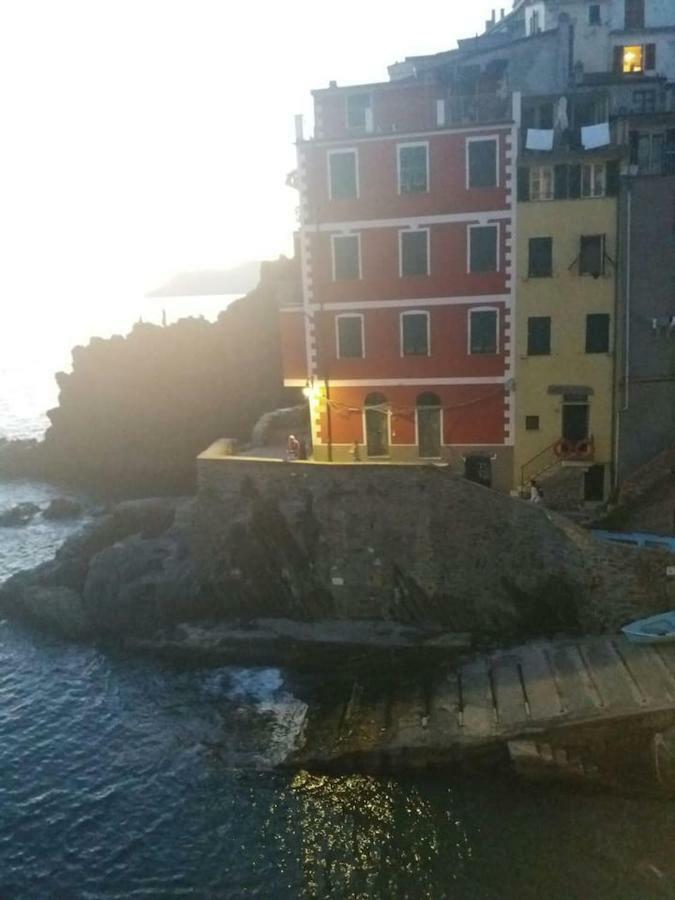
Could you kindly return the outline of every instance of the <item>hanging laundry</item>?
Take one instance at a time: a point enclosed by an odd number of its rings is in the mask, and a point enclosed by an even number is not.
[[[595,125],[582,127],[581,132],[581,139],[584,149],[591,150],[609,145],[611,141],[609,123],[605,122]]]
[[[568,111],[568,102],[566,96],[561,96],[555,105],[554,122],[554,128],[562,132],[566,131],[569,126]]]
[[[554,132],[553,129],[527,129],[526,149],[530,150],[549,151],[553,149]]]

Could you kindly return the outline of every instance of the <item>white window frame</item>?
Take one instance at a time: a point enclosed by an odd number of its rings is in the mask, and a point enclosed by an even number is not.
[[[400,346],[400,358],[424,358],[423,354],[404,354],[404,336],[403,325],[405,317],[424,315],[426,318],[427,342],[427,350],[426,357],[431,357],[431,342],[430,319],[430,313],[426,310],[415,310],[411,309],[400,313],[399,320]]]
[[[362,280],[362,261],[361,238],[361,232],[354,233],[339,233],[331,235],[331,251],[332,273],[332,282],[338,282],[356,280]],[[346,238],[357,238],[358,260],[358,279],[338,279],[336,276],[336,266],[335,243],[336,239],[343,239]]]
[[[496,306],[478,306],[469,308],[467,318],[467,355],[474,356],[498,356],[501,352],[501,325],[500,308]],[[472,324],[472,316],[476,313],[483,312],[496,312],[496,349],[494,354],[472,353],[471,348]]]
[[[531,166],[529,170],[529,197],[532,202],[549,202],[555,200],[555,170],[553,165],[538,165],[536,166]],[[535,172],[539,173],[539,185],[542,183],[541,173],[547,170],[550,174],[550,196],[535,195],[533,188],[533,177]]]
[[[354,147],[342,148],[327,151],[327,187],[328,195],[330,200],[343,200],[360,199],[360,193],[359,162],[358,149]],[[354,197],[346,198],[339,197],[335,198],[332,191],[331,164],[331,157],[338,155],[344,155],[349,154],[354,155],[355,175],[356,193]]]
[[[430,227],[422,228],[409,228],[399,229],[398,233],[399,267],[399,277],[428,277],[431,275],[430,232]],[[422,275],[411,275],[403,273],[402,260],[402,235],[405,233],[415,233],[417,232],[426,232],[427,236],[427,269],[426,276]]]
[[[366,357],[365,338],[365,330],[364,315],[359,313],[344,313],[335,316],[336,359],[363,359]],[[351,356],[343,357],[340,352],[340,342],[339,319],[357,318],[360,319],[361,335],[361,348],[362,352],[360,357]]]
[[[429,146],[429,141],[420,141],[418,142],[409,142],[397,144],[396,148],[397,152],[397,175],[398,193],[403,196],[401,180],[401,150],[409,148],[413,148],[424,147],[426,152],[426,186],[425,191],[411,192],[404,192],[407,197],[409,193],[418,194],[430,192]]]
[[[606,197],[607,181],[607,170],[606,163],[602,162],[582,163],[580,192],[580,196],[585,199],[594,199]],[[597,170],[602,168],[602,193],[595,193]],[[590,170],[590,183],[591,193],[584,193],[584,170]]]
[[[500,188],[500,136],[497,134],[492,134],[465,138],[465,178],[467,190],[487,190]],[[495,175],[495,185],[491,187],[472,187],[470,184],[470,145],[473,143],[491,141],[496,144],[495,157],[495,164],[496,168]]]
[[[471,251],[472,231],[477,228],[482,228],[491,227],[496,228],[496,240],[497,244],[496,249],[496,268],[495,273],[501,272],[501,252],[500,248],[501,240],[501,228],[499,222],[488,222],[483,224],[473,224],[467,226],[467,274],[472,274],[483,275],[490,274],[490,272],[474,272],[471,268]]]

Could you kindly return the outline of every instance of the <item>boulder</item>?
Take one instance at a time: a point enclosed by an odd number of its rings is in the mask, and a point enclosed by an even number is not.
[[[183,552],[180,540],[174,534],[152,539],[135,535],[100,552],[91,559],[83,590],[83,602],[88,617],[97,632],[130,633],[141,633],[165,623],[193,617],[196,613],[198,595],[191,561]]]
[[[40,510],[38,506],[31,502],[24,502],[18,504],[11,508],[0,512],[0,527],[11,527],[26,525]]]
[[[42,514],[45,519],[52,520],[62,520],[76,518],[82,514],[83,510],[82,504],[78,501],[70,498],[60,497],[52,500]]]
[[[66,638],[75,639],[83,638],[90,632],[80,594],[68,587],[53,587],[33,585],[26,588],[23,595],[24,613],[25,618]]]

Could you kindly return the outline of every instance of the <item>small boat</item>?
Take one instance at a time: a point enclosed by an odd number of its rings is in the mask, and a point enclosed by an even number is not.
[[[646,643],[657,643],[675,641],[675,610],[632,622],[621,629],[628,639],[633,642]]]

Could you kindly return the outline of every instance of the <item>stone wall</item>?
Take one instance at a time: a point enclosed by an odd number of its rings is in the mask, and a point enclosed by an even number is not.
[[[666,324],[675,313],[675,243],[672,232],[673,210],[675,206],[675,176],[634,178],[622,188],[621,215],[623,221],[628,221],[628,189],[632,195],[631,208],[630,249],[625,227],[622,234],[621,258],[630,258],[630,299],[626,295],[626,275],[621,273],[617,344],[618,354],[618,414],[619,418],[618,475],[623,480],[675,441],[675,332]],[[627,367],[625,357],[627,340],[629,356]],[[624,381],[628,374],[628,387]]]
[[[237,458],[198,460],[198,494],[192,526],[193,553],[200,580],[219,600],[224,614],[245,619],[269,615],[300,619],[365,618],[434,625],[502,639],[563,631],[612,629],[637,616],[664,609],[670,606],[665,569],[672,559],[667,553],[604,544],[549,510],[478,486],[432,466],[322,465],[311,463],[287,463]]]

